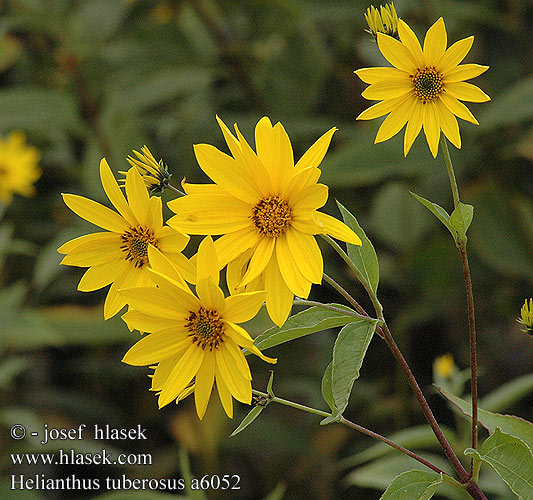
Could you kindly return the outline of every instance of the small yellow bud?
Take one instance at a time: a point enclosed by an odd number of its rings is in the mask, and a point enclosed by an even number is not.
[[[377,37],[377,33],[382,33],[398,38],[398,25],[399,19],[393,3],[380,6],[379,10],[373,6],[369,7],[364,15],[366,21],[369,27],[366,31],[372,35],[374,39]]]
[[[526,299],[521,309],[521,317],[517,321],[523,325],[522,331],[531,335],[533,335],[533,300],[531,297],[529,300],[529,306],[528,304],[528,300]]]
[[[455,365],[453,357],[451,354],[447,353],[435,359],[433,367],[435,374],[440,376],[446,379],[450,379],[453,374]]]
[[[157,162],[147,146],[143,146],[140,152],[133,150],[133,153],[138,157],[136,158],[128,155],[127,160],[132,167],[136,168],[143,178],[147,188],[152,193],[160,193],[165,190],[169,186],[171,175],[168,171],[168,167],[161,160]],[[126,172],[119,172],[125,175]]]

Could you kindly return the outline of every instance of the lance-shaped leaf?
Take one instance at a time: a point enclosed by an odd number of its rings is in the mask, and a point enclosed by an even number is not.
[[[257,336],[254,343],[259,349],[264,350],[307,335],[317,332],[336,327],[343,326],[354,321],[361,321],[356,317],[350,315],[313,306],[292,316],[286,321],[282,327],[274,327]],[[339,309],[354,312],[354,311],[345,305],[335,304],[329,304]]]
[[[449,221],[450,226],[457,232],[458,236],[458,241],[462,242],[466,241],[466,233],[472,221],[474,208],[472,205],[469,205],[459,202],[458,206],[455,209],[450,216]]]
[[[232,433],[229,437],[233,437],[241,432],[253,422],[260,414],[267,405],[260,405],[254,407],[244,418],[236,429]]]
[[[377,291],[379,280],[379,265],[375,249],[356,219],[338,200],[337,204],[341,212],[345,224],[349,226],[359,237],[362,242],[362,246],[347,244],[347,251],[349,258],[366,279],[375,293]]]
[[[482,445],[480,451],[475,450],[471,448],[465,450],[465,454],[473,456],[492,467],[496,472],[518,497],[521,500],[533,500],[533,455],[530,448],[519,438],[502,432],[498,426],[494,432]]]
[[[385,491],[380,500],[430,500],[438,486],[442,481],[442,474],[438,474],[434,472],[414,470],[403,473],[397,476]]]
[[[519,438],[527,444],[533,450],[533,424],[525,419],[515,416],[489,412],[478,407],[478,420],[490,433],[494,432],[497,427],[501,428],[503,431]],[[467,402],[443,389],[438,388],[442,395],[456,406],[460,412],[471,419],[471,403]]]
[[[441,207],[437,204],[430,201],[418,195],[413,192],[409,191],[411,195],[423,205],[432,213],[436,216],[439,221],[449,230],[455,241],[456,233],[450,224],[450,216],[445,209]]]
[[[332,387],[332,393],[337,414],[341,416],[347,405],[354,381],[359,377],[359,372],[369,345],[375,331],[377,325],[377,321],[368,322],[360,321],[351,323],[343,327],[336,340],[333,351],[333,357],[331,373]]]

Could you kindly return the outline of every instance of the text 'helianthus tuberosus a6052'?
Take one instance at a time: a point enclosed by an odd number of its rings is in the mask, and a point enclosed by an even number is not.
[[[256,152],[252,149],[235,124],[235,136],[222,121],[217,118],[232,156],[227,155],[209,144],[195,145],[195,154],[200,167],[216,183],[205,185],[182,183],[187,196],[171,201],[167,206],[177,214],[167,222],[173,227],[189,234],[223,235],[215,241],[220,268],[228,265],[227,278],[230,294],[256,290],[267,290],[266,304],[269,315],[276,324],[281,326],[288,317],[294,296],[307,298],[312,284],[321,282],[323,273],[323,259],[314,235],[326,234],[352,244],[361,245],[359,237],[343,223],[333,217],[317,211],[328,201],[328,187],[318,182],[321,172],[319,166],[327,151],[335,128],[331,129],[319,138],[295,164],[290,140],[281,122],[273,126],[267,116],[261,119],[255,127]]]

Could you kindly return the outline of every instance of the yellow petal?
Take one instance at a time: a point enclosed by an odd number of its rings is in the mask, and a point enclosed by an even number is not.
[[[86,292],[97,290],[108,285],[115,280],[121,270],[120,265],[117,265],[117,261],[116,260],[103,264],[91,267],[84,273],[77,287],[79,291]]]
[[[218,370],[231,393],[234,398],[246,404],[250,404],[251,400],[251,385],[249,380],[240,373],[235,370],[235,364],[231,355],[228,351],[228,343],[223,343],[216,355],[216,362]]]
[[[200,300],[201,304],[204,308],[217,311],[220,315],[224,313],[225,305],[224,295],[222,291],[209,276],[200,280],[198,280],[196,287],[196,292]]]
[[[313,218],[313,214],[306,214],[311,216],[311,218],[307,217],[301,217],[293,216],[291,223],[291,228],[306,234],[319,234],[322,232],[322,228],[317,224]]]
[[[265,288],[267,292],[266,306],[270,317],[277,326],[281,327],[289,316],[293,302],[294,294],[290,291],[282,277],[276,261],[273,258],[265,270]]]
[[[193,303],[193,307],[186,307],[190,304],[185,305],[178,303],[167,293],[160,289],[152,287],[121,289],[120,293],[126,302],[134,309],[147,314],[165,317],[181,321],[184,317],[184,311],[197,310],[199,306]]]
[[[227,297],[225,300],[226,305],[224,313],[224,319],[233,323],[242,323],[250,320],[257,315],[266,298],[266,292],[249,292]]]
[[[159,362],[174,357],[191,346],[191,340],[181,326],[174,326],[149,334],[145,336],[130,348],[121,360],[125,363],[134,366],[143,366]]]
[[[66,253],[64,249],[68,249],[68,252],[61,262],[62,265],[68,265],[82,267],[88,267],[122,259],[125,260],[126,255],[120,247],[122,243],[119,236],[115,233],[107,232],[109,233],[99,233],[88,235],[68,242],[58,250],[62,253]]]
[[[437,156],[440,136],[440,120],[434,103],[427,103],[424,107],[423,128],[431,152],[434,158]]]
[[[129,224],[120,215],[97,202],[81,196],[70,194],[62,194],[65,204],[75,213],[82,218],[104,229],[117,233],[122,233],[130,228]]]
[[[415,140],[421,130],[423,125],[424,105],[421,103],[417,103],[414,107],[409,118],[405,132],[404,137],[404,156],[408,156],[407,155]]]
[[[156,248],[150,245],[148,249],[148,256],[151,268],[161,274],[166,276],[180,285],[187,291],[189,290],[179,269],[169,257]]]
[[[360,94],[366,99],[371,100],[381,100],[392,99],[403,96],[413,91],[413,85],[411,79],[410,80],[406,74],[406,77],[402,79],[384,80],[371,85]]]
[[[286,235],[283,235],[277,238],[276,247],[276,255],[278,266],[284,281],[290,290],[296,295],[300,297],[307,298],[310,290],[310,281],[306,279],[300,271],[288,245]]]
[[[171,262],[185,280],[187,282],[192,284],[196,284],[196,268],[192,259],[187,259],[187,257],[180,253],[169,253],[165,255]]]
[[[440,100],[435,103],[439,115],[440,125],[443,133],[453,145],[459,149],[461,148],[461,141],[458,123],[455,117]]]
[[[470,122],[474,124],[479,125],[477,120],[466,106],[455,98],[445,93],[441,93],[439,96],[440,99],[449,110],[456,116],[462,119]]]
[[[379,129],[374,142],[379,143],[389,139],[398,133],[409,119],[413,109],[417,104],[417,98],[409,94],[402,102],[398,103],[397,107],[385,118]]]
[[[227,194],[221,187],[216,184],[193,184],[186,182],[184,178],[181,184],[185,193],[188,194],[201,194],[205,195],[218,194]]]
[[[382,33],[377,33],[377,41],[379,49],[383,55],[392,65],[408,74],[414,74],[417,66],[413,56],[407,46],[404,45],[400,42],[389,36]]]
[[[239,286],[245,286],[262,273],[272,256],[276,242],[280,238],[263,237],[259,242],[255,249],[243,279]]]
[[[102,158],[100,165],[100,174],[102,185],[107,196],[113,205],[122,216],[131,226],[135,226],[137,223],[136,219],[127,202],[105,158]]]
[[[329,189],[325,184],[313,184],[315,185],[308,186],[301,190],[295,193],[291,199],[287,200],[293,212],[294,216],[301,217],[307,212],[321,208],[327,202]]]
[[[460,65],[445,74],[443,81],[445,88],[447,84],[453,82],[458,82],[474,78],[480,75],[490,68],[486,66],[475,64],[463,64],[465,65]]]
[[[212,353],[207,352],[200,366],[196,375],[194,392],[195,396],[195,405],[198,417],[201,421],[205,413],[212,391],[215,373],[215,357]]]
[[[362,245],[360,238],[347,225],[335,218],[327,214],[316,211],[315,216],[317,223],[321,225],[323,231],[332,237],[351,244],[358,245]]]
[[[171,372],[166,381],[161,391],[158,403],[160,408],[171,402],[185,389],[197,372],[203,360],[205,354],[204,350],[192,344],[185,352]]]
[[[280,197],[286,200],[291,200],[301,191],[306,188],[316,184],[322,172],[316,167],[301,167],[293,176],[280,191]]]
[[[168,226],[164,226],[154,235],[157,239],[157,245],[161,252],[165,253],[169,252],[174,253],[179,253],[185,248],[189,240],[189,236]]]
[[[241,377],[250,381],[252,378],[251,372],[249,366],[243,353],[239,347],[236,343],[230,340],[226,345],[226,351],[231,357],[229,365],[234,365],[235,367],[234,371],[242,376]]]
[[[291,229],[286,234],[288,246],[290,251],[293,256],[300,271],[305,278],[313,283],[319,284],[322,280],[323,270],[323,261],[321,252],[314,236],[302,233]]]
[[[162,205],[162,201],[160,197],[156,196],[153,196],[149,198],[146,223],[146,226],[152,229],[156,233],[162,229],[163,223]]]
[[[226,281],[229,293],[232,295],[244,291],[244,288],[239,286],[246,271],[250,259],[253,253],[253,249],[249,249],[228,263],[226,270]]]
[[[104,303],[104,319],[106,320],[117,314],[126,304],[122,296],[118,293],[119,283],[121,287],[123,281],[132,273],[132,267],[128,261],[120,261],[121,271],[110,287]]]
[[[318,167],[321,163],[329,147],[333,135],[337,128],[333,127],[321,136],[302,156],[298,161],[295,166],[297,169],[309,167]]]
[[[363,111],[356,119],[359,120],[369,120],[377,118],[386,114],[396,109],[397,105],[405,100],[407,96],[403,95],[394,99],[388,99],[381,102],[377,103]]]
[[[219,369],[215,365],[215,374],[217,391],[222,405],[224,409],[229,418],[233,418],[233,403],[231,393],[228,388],[224,381]]]
[[[173,319],[144,313],[136,310],[130,309],[128,312],[124,313],[121,317],[131,330],[135,329],[141,332],[154,332],[172,327],[176,328],[177,324],[176,319]]]
[[[472,46],[474,39],[473,35],[470,37],[457,41],[448,48],[437,65],[437,69],[441,74],[446,75],[458,65],[459,65],[466,56]]]
[[[421,67],[424,63],[424,59],[422,49],[418,40],[416,36],[412,30],[404,21],[400,19],[398,23],[398,32],[401,42],[408,48],[412,55],[414,61],[417,67]]]
[[[453,82],[446,84],[445,88],[447,93],[451,96],[459,100],[470,102],[483,102],[490,101],[490,97],[486,94],[479,88],[476,86],[466,82]]]
[[[194,150],[197,161],[201,169],[217,184],[227,193],[240,200],[247,203],[254,203],[261,198],[261,194],[245,169],[242,161],[238,161],[215,148],[214,146],[206,144],[194,145]],[[240,153],[242,157],[242,150]]]
[[[367,68],[363,68],[359,69],[354,72],[363,82],[370,84],[374,84],[385,80],[398,79],[403,79],[407,74],[403,71],[396,68],[386,67],[371,67]]]
[[[193,194],[168,202],[169,208],[177,214],[167,221],[168,225],[188,234],[222,234],[240,230],[251,225],[249,217],[251,213],[251,206],[230,195],[214,195],[208,196]]]
[[[187,311],[192,311],[197,310],[199,306],[199,302],[197,298],[190,290],[187,286],[183,286],[182,282],[175,281],[166,275],[164,275],[152,269],[148,269],[147,271],[153,283],[157,285],[161,291],[169,297],[174,303],[173,309],[180,312],[185,315]]]
[[[145,184],[140,174],[137,169],[132,167],[128,171],[126,175],[126,194],[128,198],[129,205],[139,224],[146,226],[148,225],[149,194]]]
[[[219,262],[219,266],[223,267],[247,250],[257,245],[262,238],[258,231],[252,226],[240,230],[229,234],[226,234],[217,239],[214,243]]]
[[[447,37],[445,25],[443,18],[441,16],[427,31],[424,42],[424,50],[423,48],[425,62],[426,66],[436,66],[446,51],[447,41]]]
[[[119,244],[120,238],[117,234],[108,232],[100,232],[96,233],[93,233],[75,238],[65,243],[56,250],[63,255],[79,249],[84,250],[88,250],[100,248],[103,246],[111,245],[115,246]]]
[[[170,358],[166,360],[159,362],[152,376],[152,380],[151,391],[160,391],[164,385],[164,384],[175,365],[178,361],[180,356]]]
[[[213,241],[209,235],[203,239],[198,248],[196,267],[197,265],[197,274],[196,279],[198,284],[203,278],[211,278],[215,285],[218,285],[219,281],[219,268],[217,255]]]

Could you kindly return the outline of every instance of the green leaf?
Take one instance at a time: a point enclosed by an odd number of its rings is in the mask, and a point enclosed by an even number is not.
[[[279,483],[274,490],[273,490],[262,500],[282,500],[284,496],[286,490],[286,486],[282,483]]]
[[[487,411],[478,407],[478,419],[480,423],[492,433],[499,427],[505,432],[517,437],[524,441],[533,450],[533,424],[525,419],[511,415],[504,415]],[[442,395],[456,406],[461,412],[469,418],[471,418],[471,404],[441,388],[438,388]]]
[[[442,474],[426,471],[413,470],[403,473],[396,477],[384,493],[380,500],[429,500],[433,495],[437,487],[442,481]]]
[[[522,398],[532,393],[533,393],[533,374],[529,374],[520,377],[509,382],[498,388],[482,398],[479,403],[484,409],[491,412],[500,411],[510,406]]]
[[[264,350],[307,335],[328,329],[343,326],[349,323],[360,320],[356,317],[313,306],[290,317],[282,327],[274,327],[257,336],[254,343],[259,349]],[[353,312],[354,311],[345,305],[335,304],[329,304],[338,308]]]
[[[450,216],[445,209],[441,207],[437,204],[430,201],[418,195],[411,191],[408,192],[423,205],[432,213],[433,213],[440,222],[449,230],[455,240],[455,233],[450,224]]]
[[[253,422],[260,414],[266,406],[261,405],[259,406],[255,406],[244,418],[236,429],[232,433],[229,437],[233,437],[241,432]]]
[[[337,204],[341,212],[345,224],[347,225],[358,235],[362,242],[362,246],[347,244],[348,255],[354,264],[367,280],[375,294],[376,293],[379,281],[379,264],[375,249],[356,219],[338,200]]]
[[[332,366],[333,362],[330,362],[327,367],[324,373],[322,380],[321,389],[322,395],[324,399],[332,411],[336,410],[335,409],[335,400],[333,396],[332,387]]]
[[[465,455],[473,456],[492,467],[502,479],[521,500],[533,500],[533,455],[530,448],[520,439],[514,436],[505,433],[498,427],[490,437],[484,442],[479,451],[470,448],[465,451]]]
[[[461,202],[459,202],[458,206],[454,210],[450,216],[449,223],[450,225],[458,234],[459,241],[466,241],[466,233],[472,221],[474,208],[472,205],[468,205]]]
[[[333,350],[332,372],[331,376],[332,382],[332,393],[335,403],[336,412],[341,415],[346,408],[354,382],[359,376],[359,372],[361,367],[367,350],[375,331],[377,325],[377,321],[368,322],[360,320],[343,327],[336,340]]]

